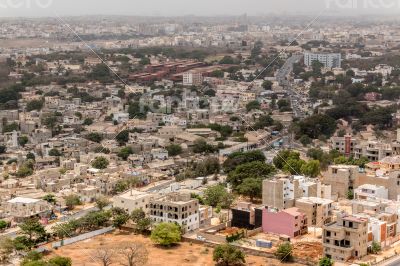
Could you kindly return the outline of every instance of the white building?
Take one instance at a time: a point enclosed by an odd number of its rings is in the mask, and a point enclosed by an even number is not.
[[[340,68],[341,66],[341,54],[339,53],[319,53],[305,52],[304,55],[304,64],[307,66],[312,66],[313,61],[317,61],[324,65],[324,67],[329,68]]]
[[[3,205],[3,209],[7,217],[8,216],[12,216],[16,222],[20,222],[26,219],[33,217],[45,217],[49,215],[51,211],[51,205],[47,202],[43,200],[39,199],[28,198],[22,197],[17,197],[8,201]]]
[[[383,186],[380,186],[368,184],[365,184],[360,186],[354,190],[354,198],[357,199],[363,200],[364,199],[373,199],[377,198],[382,199],[388,199],[388,189]]]
[[[203,80],[203,78],[202,73],[198,72],[189,72],[191,71],[183,73],[183,85],[186,86],[197,86],[202,84]]]
[[[113,121],[117,121],[119,123],[124,123],[128,122],[129,118],[129,113],[116,113],[114,114],[113,115]]]
[[[137,209],[141,209],[142,210],[147,214],[149,213],[149,209],[150,201],[156,198],[156,195],[152,193],[147,192],[143,192],[136,190],[131,190],[125,193],[114,197],[113,202],[113,207],[117,207],[121,208],[125,210],[129,213]]]
[[[172,223],[176,223],[180,225],[184,231],[192,231],[199,228],[200,223],[199,208],[199,204],[197,199],[191,199],[190,194],[176,193],[171,193],[158,199],[150,201],[150,218],[156,223],[167,222]]]
[[[168,158],[168,151],[165,149],[160,148],[156,148],[151,150],[151,155],[153,159],[163,160],[167,160]]]

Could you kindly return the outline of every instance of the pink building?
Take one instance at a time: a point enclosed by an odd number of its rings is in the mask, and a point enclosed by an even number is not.
[[[294,207],[277,212],[271,209],[263,209],[262,222],[262,228],[264,233],[270,233],[289,236],[290,237],[294,237],[308,233],[307,232],[307,218],[305,214],[299,211],[299,209]]]

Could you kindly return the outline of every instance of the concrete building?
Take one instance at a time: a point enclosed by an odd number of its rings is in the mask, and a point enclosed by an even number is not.
[[[271,233],[275,234],[284,235],[292,238],[298,236],[308,233],[307,224],[308,226],[307,217],[304,213],[300,212],[298,208],[290,208],[282,211],[277,211],[274,209],[263,209],[262,224],[262,228],[264,233]]]
[[[398,170],[388,172],[384,172],[381,170],[379,170],[375,172],[367,172],[363,174],[357,176],[354,184],[356,188],[357,187],[367,184],[379,187],[380,186],[385,188],[388,192],[388,199],[393,200],[398,200],[400,193],[400,171]],[[380,192],[383,194],[384,192]]]
[[[263,180],[263,189],[262,191],[263,205],[281,210],[283,209],[290,208],[295,206],[295,200],[304,197],[315,197],[329,199],[331,198],[331,189],[330,185],[326,185],[322,184],[319,180],[315,179],[310,179],[303,176],[298,176],[276,175],[274,179],[267,179]]]
[[[190,194],[176,193],[170,193],[163,197],[158,199],[151,200],[149,205],[150,211],[150,217],[155,223],[168,222],[172,223],[176,223],[180,225],[184,231],[191,231],[199,228],[199,204],[197,199],[191,199]]]
[[[347,261],[351,258],[359,259],[367,254],[368,244],[368,219],[344,214],[339,214],[336,222],[329,223],[323,227],[323,255],[338,262],[343,262]]]
[[[156,198],[156,195],[151,193],[138,191],[139,190],[131,190],[125,193],[114,197],[113,206],[121,208],[125,210],[129,213],[137,209],[141,209],[142,210],[147,214],[148,214],[150,210],[149,205],[150,205],[150,201]]]
[[[198,72],[191,71],[183,73],[183,85],[186,86],[197,86],[202,85],[203,81],[203,76],[201,72]]]
[[[307,66],[312,66],[313,61],[317,61],[321,63],[326,68],[340,68],[341,66],[341,54],[339,53],[321,53],[305,52],[304,55],[304,64]]]
[[[239,202],[235,207],[231,208],[232,216],[231,225],[232,227],[245,228],[251,230],[258,228],[262,226],[262,214],[263,208],[258,208],[247,202]]]
[[[369,184],[365,184],[360,186],[354,190],[354,198],[357,199],[363,200],[367,199],[374,198],[388,199],[388,189],[382,186],[373,185]]]
[[[324,172],[323,183],[331,186],[332,191],[331,192],[333,198],[346,198],[349,190],[354,188],[354,183],[358,175],[361,175],[360,170],[358,166],[346,165],[331,165],[325,173]]]
[[[306,214],[309,225],[314,225],[319,227],[327,223],[331,222],[332,216],[333,204],[332,206],[333,201],[329,199],[326,199],[314,197],[303,197],[295,201],[295,207],[305,214]]]
[[[52,207],[49,203],[43,200],[39,199],[28,198],[22,197],[16,197],[2,204],[5,215],[13,217],[14,221],[18,222],[22,222],[27,219],[34,217],[47,217],[50,215]]]
[[[302,191],[300,188],[298,179],[291,179],[286,176],[277,176],[273,179],[267,179],[263,180],[263,186],[262,195],[263,205],[267,206],[271,208],[275,208],[280,210],[290,208],[294,206],[296,198],[300,198],[302,195]]]
[[[330,140],[330,149],[339,151],[342,154],[349,157],[351,156],[357,159],[364,157],[371,161],[377,161],[382,159],[388,156],[400,155],[400,130],[398,130],[397,142],[385,143],[379,141],[371,140],[367,141],[358,139],[350,135],[346,135],[342,137],[333,136]]]

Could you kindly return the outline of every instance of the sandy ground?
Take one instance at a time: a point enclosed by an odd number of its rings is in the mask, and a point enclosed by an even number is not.
[[[72,257],[73,265],[88,266],[95,266],[100,265],[100,261],[96,261],[92,256],[97,249],[118,249],[118,247],[129,243],[136,243],[141,242],[146,246],[149,255],[148,266],[174,265],[178,266],[182,265],[201,266],[210,266],[215,265],[212,259],[212,255],[213,249],[198,244],[182,243],[178,246],[166,249],[155,246],[149,238],[139,235],[135,235],[122,232],[114,232],[114,233],[101,236],[60,248],[48,256],[57,255]],[[289,265],[296,266],[300,264],[282,264],[277,260],[254,256],[246,256],[246,265],[260,266],[269,265],[273,266],[284,265]],[[119,255],[112,256],[112,265],[122,265],[119,263],[124,262],[124,258]]]

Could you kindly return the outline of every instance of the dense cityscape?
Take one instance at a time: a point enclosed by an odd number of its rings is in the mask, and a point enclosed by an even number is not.
[[[94,265],[278,265],[400,265],[400,55],[400,24],[397,16],[343,16],[271,15],[259,16],[243,14],[239,16],[60,16],[37,18],[0,18],[0,265],[45,266]]]

